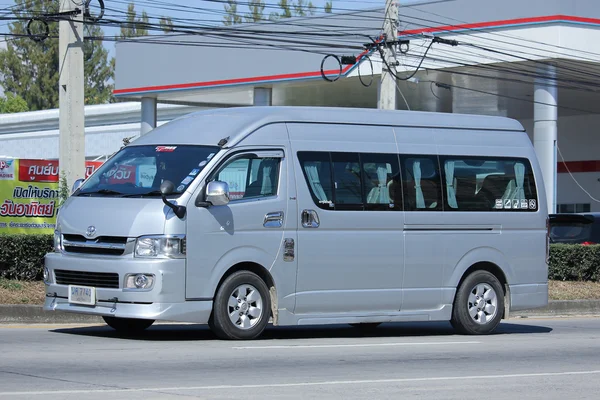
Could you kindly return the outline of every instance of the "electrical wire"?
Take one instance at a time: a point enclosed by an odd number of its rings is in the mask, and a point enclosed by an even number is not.
[[[592,200],[596,202],[600,203],[600,200],[597,199],[590,194],[578,181],[573,174],[569,169],[567,164],[563,156],[559,146],[556,144],[557,149],[560,156],[563,164],[570,176],[579,188]]]

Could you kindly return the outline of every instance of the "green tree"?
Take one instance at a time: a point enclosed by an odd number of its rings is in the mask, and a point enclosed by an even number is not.
[[[19,96],[15,96],[15,95],[11,93],[7,93],[5,97],[0,97],[0,114],[14,113],[25,112],[30,110],[26,102],[23,98]]]
[[[164,33],[168,33],[173,31],[174,29],[174,25],[171,18],[169,17],[161,17],[159,20],[159,24]]]
[[[226,14],[223,21],[224,25],[230,25],[242,23],[242,18],[238,12],[238,5],[237,0],[227,0],[227,4],[224,4]]]
[[[28,107],[31,111],[46,109],[57,108],[59,100],[59,67],[58,22],[48,22],[50,36],[42,41],[35,41],[27,36],[27,29],[28,19],[33,15],[39,15],[58,12],[58,2],[42,0],[15,0],[15,5],[12,9],[15,15],[15,21],[9,24],[9,32],[15,36],[7,40],[7,49],[0,51],[0,74],[3,78],[1,84],[6,93],[11,93],[24,99]],[[108,63],[106,50],[102,47],[102,40],[84,41],[84,49],[85,69],[89,72],[93,71],[95,78],[85,80],[86,100],[91,104],[106,102],[112,89],[107,84],[113,73]],[[100,39],[103,35],[101,28],[97,27],[87,32]],[[35,23],[30,26],[34,34],[44,27],[41,23]]]
[[[327,13],[332,13],[332,10],[333,6],[332,1],[327,1],[324,6],[324,12]]]
[[[250,23],[259,22],[263,20],[264,16],[264,12],[265,4],[263,0],[250,0],[248,7],[249,11],[245,16],[245,21]]]
[[[134,2],[128,4],[128,9],[126,15],[126,22],[121,23],[120,34],[121,39],[131,38],[135,37],[144,36],[148,35],[149,18],[146,12],[143,10],[141,17],[137,18],[137,13],[135,9]]]

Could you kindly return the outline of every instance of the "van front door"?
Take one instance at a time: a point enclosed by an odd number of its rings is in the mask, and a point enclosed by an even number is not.
[[[231,267],[245,263],[256,263],[270,272],[278,289],[283,295],[293,293],[296,279],[296,266],[295,259],[284,258],[284,242],[286,238],[295,241],[296,227],[294,217],[295,211],[288,208],[289,189],[288,176],[288,163],[283,149],[259,149],[237,152],[227,157],[207,179],[227,182],[230,192],[230,201],[228,205],[204,207],[188,207],[187,227],[188,233],[186,283],[186,300],[207,300],[213,297],[213,292],[224,273]],[[289,305],[279,304],[280,308],[293,309],[293,302]],[[296,195],[292,181],[292,196]]]

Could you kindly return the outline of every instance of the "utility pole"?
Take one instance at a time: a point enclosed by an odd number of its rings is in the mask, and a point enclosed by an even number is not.
[[[385,63],[382,64],[382,69],[379,94],[378,108],[396,110],[396,98],[397,84],[394,69],[396,65],[396,47],[398,23],[399,16],[397,0],[386,0],[386,10],[384,18],[384,33],[386,36],[385,43],[393,43],[384,47],[384,57],[392,71],[388,69]]]
[[[61,173],[66,176],[68,188],[70,189],[76,180],[85,177],[84,100],[84,67],[83,44],[83,26],[84,10],[82,9],[84,2],[76,0],[60,0],[59,43],[59,165]]]

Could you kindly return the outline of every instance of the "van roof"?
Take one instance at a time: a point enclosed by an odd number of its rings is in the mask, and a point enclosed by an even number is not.
[[[281,122],[326,123],[392,126],[410,126],[505,131],[524,131],[523,127],[518,121],[504,117],[415,111],[367,109],[356,108],[272,106],[268,107],[248,106],[198,111],[168,122],[134,141],[132,145],[157,144],[184,144],[195,143],[207,145],[216,145],[221,139],[228,138],[227,143],[224,147],[232,147],[261,126]]]

